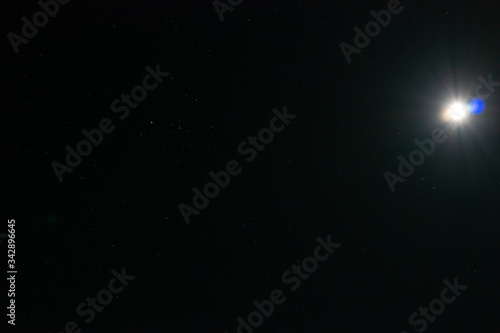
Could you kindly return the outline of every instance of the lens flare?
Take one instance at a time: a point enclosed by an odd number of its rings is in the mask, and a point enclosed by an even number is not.
[[[484,101],[478,98],[473,98],[469,103],[469,109],[470,113],[475,114],[479,114],[483,112],[485,105],[484,106]]]

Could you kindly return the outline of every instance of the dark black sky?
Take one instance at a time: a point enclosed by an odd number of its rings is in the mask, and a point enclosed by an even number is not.
[[[404,8],[348,65],[338,44],[353,43],[355,25],[363,29],[372,18],[369,11],[386,9],[388,1],[244,1],[220,21],[211,1],[80,2],[75,0],[59,7],[59,13],[15,54],[7,35],[11,32],[21,35],[23,15],[31,19],[40,8],[36,1],[3,2],[0,6],[3,41],[1,53],[3,104],[3,156],[2,211],[4,223],[0,233],[7,233],[7,219],[16,219],[16,327],[7,324],[7,283],[2,284],[3,332],[64,332],[65,323],[75,321],[83,332],[237,332],[237,316],[245,318],[255,309],[252,301],[268,299],[272,290],[282,289],[287,298],[255,332],[420,332],[409,324],[409,316],[441,295],[445,279],[469,286],[424,331],[429,332],[499,332],[498,256],[500,180],[499,171],[500,86],[489,96],[484,113],[469,117],[461,126],[453,126],[441,119],[442,108],[456,99],[472,97],[480,75],[500,81],[500,6],[490,1],[401,1]],[[200,189],[211,180],[208,172],[224,170],[229,160],[237,160],[243,169],[187,226],[177,206],[182,203],[192,206],[194,186]],[[116,128],[60,183],[50,164],[65,161],[67,144],[75,149],[83,130],[96,129],[103,118],[111,119]],[[413,141],[431,138],[434,128],[446,128],[447,139],[392,193],[383,175],[386,171],[397,173],[400,155],[407,158],[417,147]],[[89,325],[75,311],[78,305],[108,286],[113,270],[122,270],[136,277]],[[314,253],[318,237],[327,238],[342,245],[294,292],[282,279],[283,273]],[[170,74],[122,121],[110,108],[112,102],[142,83],[146,66],[157,67]],[[256,135],[284,107],[296,117],[249,163],[237,148],[250,135]],[[2,270],[7,270],[7,242],[2,238]]]

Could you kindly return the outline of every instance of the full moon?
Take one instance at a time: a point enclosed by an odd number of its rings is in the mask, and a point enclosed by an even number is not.
[[[451,105],[448,108],[446,112],[446,118],[449,120],[456,122],[460,122],[466,118],[468,114],[467,106],[461,103],[457,102],[456,102]]]

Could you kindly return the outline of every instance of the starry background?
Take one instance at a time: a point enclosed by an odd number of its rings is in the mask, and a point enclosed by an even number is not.
[[[426,332],[498,332],[498,255],[500,178],[499,174],[500,88],[486,101],[486,111],[472,119],[462,128],[448,131],[449,139],[392,194],[381,174],[398,169],[397,155],[407,156],[415,147],[413,140],[429,138],[434,128],[445,126],[439,118],[440,107],[456,95],[472,95],[478,75],[500,78],[500,6],[487,1],[401,1],[405,9],[347,65],[338,43],[353,44],[354,26],[362,27],[371,20],[370,11],[385,9],[388,1],[244,1],[220,21],[210,1],[147,1],[141,2],[70,2],[15,55],[6,36],[1,47],[4,165],[1,206],[4,220],[17,219],[17,327],[7,326],[5,316],[1,325],[11,332],[62,332],[66,321],[78,322],[83,332],[236,332],[236,317],[255,311],[251,301],[267,299],[274,288],[286,290],[287,300],[254,332],[412,332],[407,316],[441,295],[443,280],[456,278],[469,288],[428,327]],[[243,160],[236,150],[241,142],[269,124],[273,108],[283,109],[298,116],[250,163],[242,163],[243,171],[186,226],[177,207],[181,202],[191,204],[193,187],[200,188],[209,181],[208,172],[222,170],[230,159]],[[96,128],[103,117],[112,119],[117,128],[60,184],[51,167],[53,160],[64,162],[66,144],[74,147],[83,138],[81,130]],[[124,268],[137,278],[87,326],[74,312],[77,305],[107,286],[112,270]],[[281,280],[282,273],[312,254],[317,238],[329,236],[342,246],[292,294]],[[112,101],[142,82],[145,67],[157,65],[170,74],[123,122],[109,109]],[[5,1],[0,6],[2,33],[20,33],[22,16],[31,17],[39,8],[35,1]]]

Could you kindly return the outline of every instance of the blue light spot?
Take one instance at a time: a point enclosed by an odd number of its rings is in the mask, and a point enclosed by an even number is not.
[[[485,105],[484,106],[484,101],[478,98],[475,98],[471,100],[469,104],[469,109],[472,114],[479,114],[483,112]]]

